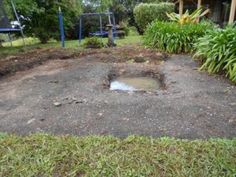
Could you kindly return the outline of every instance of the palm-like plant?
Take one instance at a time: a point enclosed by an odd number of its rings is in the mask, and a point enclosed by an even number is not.
[[[196,58],[200,58],[203,62],[201,69],[205,69],[210,73],[216,73],[224,71],[229,78],[231,80],[236,83],[236,28],[232,26],[230,26],[223,29],[216,29],[212,31],[208,31],[206,35],[198,40],[195,45],[196,53],[194,57]]]
[[[199,19],[199,18],[204,16],[211,11],[208,9],[204,11],[203,12],[202,8],[200,8],[194,11],[194,12],[190,14],[188,10],[182,15],[181,15],[174,13],[167,13],[167,15],[171,21],[175,21],[182,25],[185,24],[191,24],[198,23]]]

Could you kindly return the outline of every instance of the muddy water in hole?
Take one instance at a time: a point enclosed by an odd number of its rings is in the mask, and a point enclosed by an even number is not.
[[[161,82],[158,80],[153,78],[147,77],[118,77],[117,79],[111,82],[110,86],[110,90],[114,90],[129,91],[137,91],[141,90],[152,91],[157,90],[161,88]]]

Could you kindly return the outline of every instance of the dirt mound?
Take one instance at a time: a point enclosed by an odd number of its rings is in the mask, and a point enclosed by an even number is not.
[[[90,61],[96,61],[108,63],[110,62],[119,63],[123,62],[138,63],[144,63],[158,64],[167,58],[167,55],[151,50],[147,49],[137,46],[123,46],[125,47],[114,48],[92,49],[77,50],[57,48],[41,49],[37,49],[15,55],[8,56],[0,59],[0,78],[4,77],[4,76],[13,74],[17,72],[17,71],[21,71],[29,69],[35,66],[40,65],[49,60],[58,60],[75,59],[82,58],[86,56],[86,60],[93,59]]]
[[[32,50],[32,51],[19,54],[15,55],[7,56],[6,58],[2,58],[0,61],[0,78],[7,75],[12,74],[18,71],[21,71],[26,70],[33,67],[41,64],[46,61],[51,60],[59,59],[63,60],[71,58],[74,58],[80,54],[69,50],[61,49],[38,49],[36,50]]]

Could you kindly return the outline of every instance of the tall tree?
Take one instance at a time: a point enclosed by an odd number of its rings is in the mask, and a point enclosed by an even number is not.
[[[15,4],[16,4],[17,10],[21,17],[22,23],[23,23],[26,34],[34,36],[39,38],[42,43],[46,43],[51,37],[57,39],[59,35],[58,22],[58,9],[60,6],[64,14],[64,18],[65,30],[67,36],[69,31],[69,30],[75,26],[75,23],[78,17],[82,12],[82,0],[14,0]],[[8,4],[10,3],[10,0],[7,0]]]

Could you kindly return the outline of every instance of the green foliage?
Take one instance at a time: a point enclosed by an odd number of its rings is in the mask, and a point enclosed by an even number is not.
[[[137,136],[131,136],[124,139],[120,139],[108,136],[102,137],[86,137],[64,136],[60,137],[40,134],[36,134],[25,137],[20,137],[8,135],[0,139],[0,176],[69,176],[67,177],[82,176],[91,177],[96,176],[109,177],[107,176],[138,177],[170,176],[179,177],[189,176],[194,177],[226,177],[235,176],[236,172],[236,140],[212,140],[207,141],[201,140],[192,141],[171,139],[172,138],[161,138],[157,139]]]
[[[196,51],[195,57],[202,59],[203,63],[201,69],[205,69],[210,73],[217,73],[223,71],[226,73],[226,74],[230,79],[231,80],[236,83],[236,28],[231,26],[230,26],[223,29],[216,29],[213,31],[208,32],[205,36],[199,39],[195,45]]]
[[[60,5],[63,12],[64,18],[64,23],[66,35],[68,36],[69,32],[74,26],[78,16],[82,11],[82,0],[76,0],[78,1],[70,0],[63,0],[59,1],[47,0],[41,1],[43,0],[14,0],[18,13],[25,17],[21,20],[25,26],[25,31],[28,36],[34,36],[39,38],[42,43],[46,43],[50,38],[59,39],[58,14],[58,9]],[[10,0],[7,0],[8,4],[10,3]]]
[[[122,21],[119,23],[119,27],[123,32],[124,30],[125,36],[128,36],[130,32],[130,28],[128,22],[126,21]]]
[[[102,38],[94,37],[89,37],[91,38],[86,38],[83,44],[84,47],[87,48],[100,48],[104,47],[104,45],[101,39]]]
[[[92,9],[98,12],[103,12],[109,9],[109,8],[112,4],[113,0],[86,0],[84,4],[84,7],[88,6],[92,7]]]
[[[174,13],[167,13],[167,16],[171,19],[169,20],[177,22],[182,25],[184,24],[193,23],[198,23],[200,18],[201,17],[205,16],[210,10],[208,9],[203,12],[202,9],[203,8],[198,8],[200,9],[196,9],[193,13],[190,14],[188,10],[182,15],[177,14],[173,12]]]
[[[117,25],[118,23],[119,25],[122,21],[126,21],[130,23],[128,24],[132,26],[136,25],[134,21],[133,10],[136,5],[142,2],[145,3],[154,3],[165,2],[169,0],[86,0],[83,4],[83,8],[84,12],[103,12],[108,10],[108,9],[114,13]],[[90,23],[86,22],[89,20],[84,20],[84,26],[85,28],[83,34],[85,34],[85,36],[88,36],[88,33],[92,31],[98,30],[99,26],[97,17],[94,18],[94,20],[91,16],[89,19]],[[107,16],[103,21],[107,24]],[[93,30],[91,30],[91,26],[93,26],[96,28]]]
[[[136,27],[132,26],[131,26],[127,28],[129,29],[129,31],[128,35],[131,36],[138,36],[139,34]]]
[[[51,38],[55,39],[59,39],[58,11],[58,7],[61,6],[63,12],[66,37],[68,39],[75,39],[77,34],[75,29],[78,27],[78,19],[79,15],[83,12],[103,12],[109,9],[114,12],[116,19],[117,25],[122,21],[128,21],[130,26],[135,25],[133,15],[133,10],[134,6],[141,2],[155,2],[166,1],[164,0],[85,0],[87,1],[79,0],[39,0],[14,0],[18,12],[21,17],[21,21],[25,27],[24,30],[28,37],[36,37],[40,38],[41,42],[45,43]],[[84,28],[83,35],[87,37],[89,32],[98,30],[99,26],[99,20],[95,17],[91,17],[88,21],[86,18],[83,22]],[[10,0],[3,0],[5,5],[7,13],[11,20],[15,19],[14,14],[11,7]],[[103,20],[104,25],[106,25],[108,19],[105,16]]]
[[[149,3],[142,3],[138,5],[134,8],[134,12],[135,20],[138,26],[141,33],[143,33],[148,25],[149,24],[153,21],[156,20],[163,21],[167,21],[168,19],[166,13],[170,13],[174,11],[174,9],[175,5],[172,3],[166,3],[162,2],[164,3],[156,3],[158,4],[153,3],[147,4]]]
[[[148,27],[145,33],[144,38],[144,44],[152,48],[153,48],[170,53],[184,53],[191,52],[193,48],[194,43],[201,37],[205,34],[207,29],[211,29],[212,27],[209,23],[189,24],[181,25],[177,23],[173,22],[165,22],[155,21]]]

